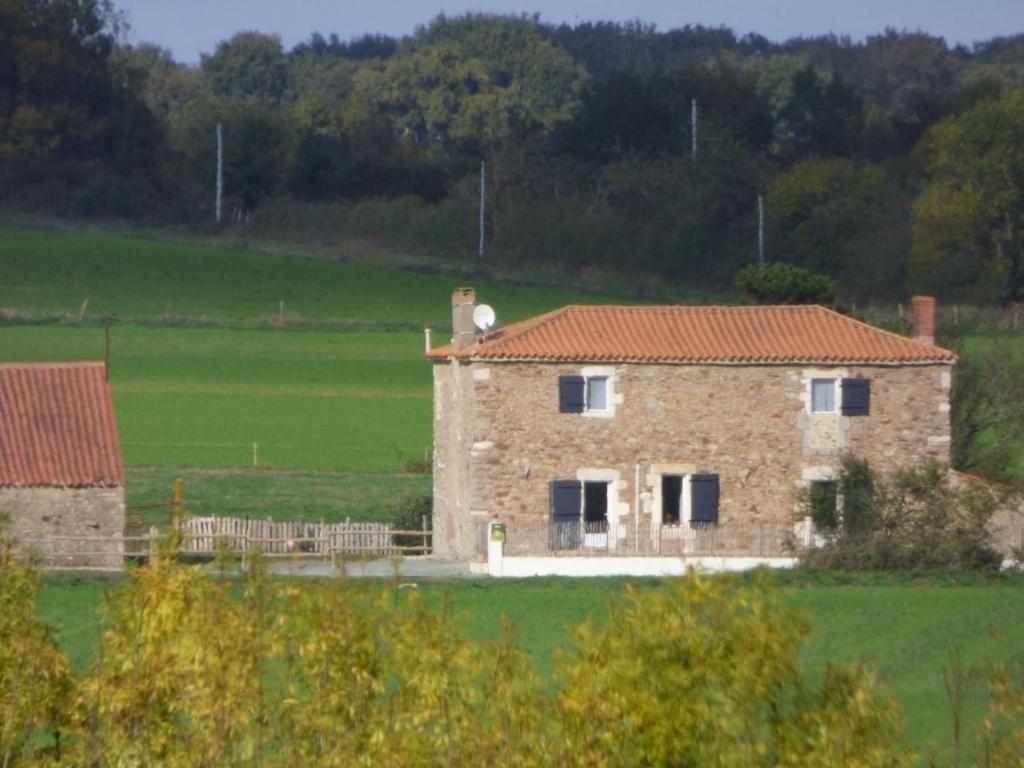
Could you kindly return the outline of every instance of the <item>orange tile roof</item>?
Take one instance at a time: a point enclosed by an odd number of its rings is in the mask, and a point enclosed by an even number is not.
[[[125,474],[109,384],[105,376],[104,363],[0,363],[0,486],[63,486],[74,487],[124,485]]]
[[[571,305],[488,333],[470,347],[457,352],[449,345],[429,351],[431,359],[458,358],[505,360],[672,362],[685,363],[954,363],[957,358],[953,352],[871,326],[821,306],[601,306]]]

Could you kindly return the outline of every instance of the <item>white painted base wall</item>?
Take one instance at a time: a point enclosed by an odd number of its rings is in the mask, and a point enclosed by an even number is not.
[[[560,557],[525,556],[505,557],[503,538],[492,535],[495,523],[488,525],[488,543],[486,573],[495,578],[521,578],[543,576],[589,577],[614,576],[662,577],[682,575],[690,569],[713,573],[745,571],[760,567],[789,569],[795,566],[797,559],[784,557],[710,557],[706,556],[680,557],[645,556],[629,557],[568,556]],[[482,569],[476,570],[471,568],[471,572],[480,573]]]
[[[491,576],[501,578],[520,578],[540,576],[596,577],[601,576],[679,576],[692,568],[707,572],[729,572],[749,570],[761,566],[773,568],[793,568],[796,562],[794,558],[718,557],[502,557],[498,562],[490,561],[488,571]]]

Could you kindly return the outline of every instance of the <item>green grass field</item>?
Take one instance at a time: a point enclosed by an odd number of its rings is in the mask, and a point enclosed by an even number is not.
[[[355,522],[390,521],[398,504],[431,493],[431,478],[428,474],[361,473],[296,470],[236,470],[181,468],[130,468],[127,494],[130,522],[137,527],[167,523],[175,479],[181,478],[184,484],[184,508],[188,513],[199,516],[225,516],[335,522],[350,519]],[[165,506],[151,506],[163,502]]]
[[[1020,598],[1024,582],[1018,575],[989,580],[966,578],[946,585],[937,580],[920,583],[898,578],[895,583],[874,582],[874,577],[850,578],[851,585],[822,582],[819,576],[781,576],[786,601],[810,612],[812,629],[801,657],[811,674],[821,674],[827,661],[869,660],[875,664],[880,678],[899,701],[908,727],[906,742],[926,755],[935,754],[939,765],[949,765],[951,733],[942,677],[954,649],[959,652],[964,666],[980,669],[989,661],[1024,662],[1024,602]],[[542,674],[551,674],[555,652],[567,646],[568,627],[592,616],[605,616],[609,601],[620,596],[624,579],[559,579],[421,582],[419,591],[436,603],[445,592],[450,596],[463,631],[473,638],[496,637],[502,614],[516,623],[520,642],[528,649]],[[60,626],[60,641],[80,671],[88,665],[98,645],[99,631],[95,609],[109,580],[63,574],[48,577],[38,599],[41,615]],[[980,681],[967,698],[965,730],[971,740],[983,714],[987,692]],[[648,589],[657,585],[654,580],[634,582]]]
[[[86,317],[112,316],[126,320],[157,321],[164,315],[234,324],[276,320],[283,306],[287,319],[351,324],[355,326],[419,327],[426,323],[449,327],[451,290],[466,279],[359,263],[345,263],[327,258],[302,258],[227,248],[189,245],[113,235],[32,230],[0,227],[0,256],[4,278],[0,286],[0,307],[38,318],[65,316],[77,319],[86,300]],[[494,306],[502,323],[517,320],[567,303],[629,300],[626,291],[600,296],[562,287],[527,287],[473,278],[479,297]]]
[[[256,459],[261,466],[346,471],[394,471],[412,460],[422,461],[431,446],[431,365],[423,358],[423,337],[413,333],[337,333],[117,326],[111,330],[111,378],[124,456],[128,466],[253,467],[253,443],[258,444]],[[0,326],[0,360],[59,360],[103,358],[103,330],[93,327],[35,326]]]

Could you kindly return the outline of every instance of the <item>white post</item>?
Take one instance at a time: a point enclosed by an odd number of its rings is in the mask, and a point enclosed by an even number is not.
[[[488,523],[487,534],[488,572],[491,577],[501,577],[503,573],[503,554],[504,542],[500,536],[495,536],[494,531],[495,527],[501,524],[492,521]]]
[[[218,122],[216,128],[217,152],[217,169],[216,182],[215,205],[215,217],[218,224],[221,222],[222,214],[223,171],[223,137],[222,124]]]
[[[486,185],[485,176],[485,161],[482,160],[480,174],[480,194],[479,217],[479,236],[478,255],[482,260],[485,250],[485,189]]]
[[[429,326],[424,326],[424,330],[425,352],[427,353],[431,352],[432,342],[431,338],[432,332],[431,326],[427,325]]]
[[[696,160],[698,151],[698,106],[697,101],[694,97],[691,101],[692,148],[691,146],[692,159]]]
[[[759,263],[764,265],[764,200],[763,195],[758,195],[758,249]]]
[[[639,554],[639,536],[640,514],[640,460],[638,459],[635,464],[634,497],[634,554]]]
[[[253,442],[253,467],[259,467],[258,449],[259,445],[258,442]]]

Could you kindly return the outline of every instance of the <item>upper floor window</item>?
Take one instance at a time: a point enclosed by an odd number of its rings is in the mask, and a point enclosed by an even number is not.
[[[811,383],[811,413],[836,413],[836,379],[813,379]]]
[[[603,376],[586,378],[586,410],[591,411],[606,411],[608,408],[608,378]]]
[[[810,413],[815,414],[840,414],[844,416],[865,416],[870,414],[870,380],[862,378],[815,378],[810,381]]]
[[[617,405],[622,402],[621,396],[615,392],[615,372],[609,367],[583,368],[580,375],[560,376],[558,380],[558,391],[559,411],[563,413],[576,413],[603,418],[613,418]]]

